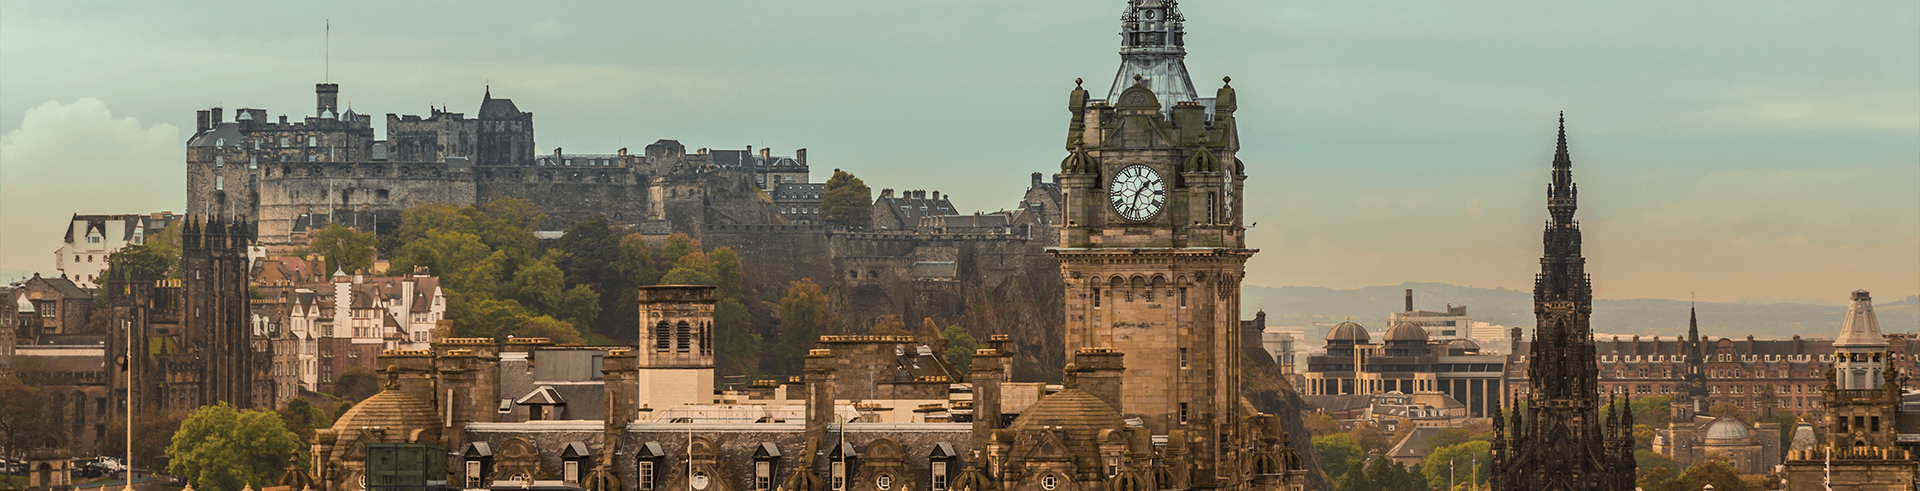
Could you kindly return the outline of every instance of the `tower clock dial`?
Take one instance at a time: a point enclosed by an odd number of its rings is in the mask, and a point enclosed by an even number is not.
[[[1164,181],[1158,172],[1144,165],[1131,165],[1114,174],[1109,189],[1109,198],[1113,210],[1124,218],[1133,221],[1141,221],[1154,217],[1164,207],[1166,199]]]

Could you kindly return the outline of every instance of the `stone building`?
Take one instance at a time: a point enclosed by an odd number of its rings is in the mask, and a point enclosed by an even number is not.
[[[1825,489],[1845,489],[1871,491],[1912,489],[1920,477],[1920,411],[1913,411],[1900,384],[1901,371],[1893,365],[1888,340],[1881,332],[1868,291],[1855,291],[1833,347],[1834,360],[1825,371],[1826,381],[1821,390],[1826,413],[1821,419],[1826,447],[1800,448],[1788,453],[1784,478],[1787,491],[1809,491]]]
[[[1635,489],[1636,474],[1632,412],[1600,414],[1599,377],[1591,330],[1592,287],[1581,251],[1581,232],[1574,215],[1577,209],[1577,190],[1573,181],[1564,121],[1562,116],[1548,195],[1549,221],[1543,233],[1544,252],[1534,290],[1535,334],[1526,356],[1531,360],[1526,372],[1533,390],[1528,393],[1528,411],[1513,415],[1512,425],[1498,410],[1494,415],[1495,436],[1491,450],[1492,467],[1491,488],[1497,491],[1621,491]]]
[[[1375,342],[1363,326],[1352,322],[1342,322],[1329,331],[1324,349],[1308,356],[1302,391],[1309,403],[1321,406],[1335,403],[1331,397],[1396,393],[1416,396],[1441,395],[1465,408],[1465,415],[1474,418],[1489,418],[1505,403],[1503,374],[1507,366],[1507,355],[1483,353],[1477,343],[1468,339],[1436,340],[1426,337],[1427,329],[1406,321],[1388,330],[1381,342]],[[1435,406],[1445,406],[1446,402],[1436,401]]]
[[[131,352],[146,354],[134,357],[127,372],[114,371],[112,383],[115,399],[125,401],[129,387],[133,393],[131,408],[137,411],[185,411],[224,400],[239,408],[254,408],[259,401],[272,401],[273,396],[255,391],[271,390],[271,352],[257,353],[255,349],[272,345],[255,342],[248,284],[249,268],[246,251],[250,231],[246,222],[233,223],[216,218],[189,217],[183,224],[180,279],[109,278],[108,288],[113,289],[112,318],[106,341],[108,353],[129,353],[127,330],[133,330]]]
[[[803,375],[787,381],[754,381],[745,392],[713,393],[713,400],[667,406],[681,391],[654,378],[712,369],[705,352],[712,287],[668,287],[642,294],[642,346],[608,349],[598,359],[603,411],[596,420],[558,387],[538,387],[516,400],[500,388],[514,358],[542,359],[548,354],[521,341],[442,339],[423,351],[390,350],[379,357],[390,382],[363,413],[349,413],[311,442],[313,468],[288,479],[325,491],[365,489],[382,474],[371,452],[383,445],[431,445],[448,452],[447,481],[468,488],[874,491],[1136,491],[1197,488],[1274,491],[1302,491],[1308,476],[1295,442],[1281,428],[1281,416],[1258,414],[1239,394],[1239,283],[1246,250],[1236,215],[1217,200],[1179,199],[1164,219],[1130,226],[1155,228],[1154,237],[1180,235],[1188,242],[1172,248],[1123,240],[1095,244],[1097,229],[1150,219],[1122,206],[1132,219],[1111,217],[1106,199],[1086,201],[1102,158],[1181,175],[1168,189],[1204,196],[1240,179],[1231,88],[1222,88],[1211,126],[1184,108],[1177,127],[1166,121],[1151,89],[1132,84],[1121,99],[1134,128],[1187,135],[1180,139],[1136,140],[1136,131],[1075,122],[1092,146],[1076,145],[1062,178],[1073,233],[1063,234],[1061,257],[1077,284],[1108,288],[1107,276],[1137,277],[1138,290],[1078,296],[1065,307],[1070,357],[1061,386],[1012,382],[1011,342],[996,336],[963,368],[945,365],[933,335],[826,337],[805,357]],[[1124,53],[1179,64],[1179,15],[1172,1],[1130,1],[1124,30],[1175,36],[1130,36]],[[503,419],[515,403],[567,419]],[[1077,88],[1071,96],[1080,109],[1101,118],[1104,105]],[[1125,251],[1144,248],[1162,262],[1112,261]],[[1140,326],[1135,338],[1111,335],[1121,322]],[[1109,314],[1088,325],[1086,308]],[[1201,226],[1188,226],[1185,217],[1212,216]],[[837,263],[858,275],[868,268]]]
[[[873,202],[873,212],[870,230],[878,232],[883,231],[905,231],[917,228],[924,218],[958,214],[949,197],[943,198],[937,190],[930,193],[925,190],[902,190],[897,197],[893,189],[883,189]]]
[[[90,289],[97,288],[96,279],[106,269],[108,256],[127,246],[144,244],[146,237],[159,233],[176,218],[170,211],[148,214],[106,215],[73,215],[63,239],[63,246],[54,253],[56,268],[82,288]]]
[[[1683,397],[1690,386],[1688,374],[1697,372],[1704,382],[1697,397],[1704,415],[1714,404],[1731,404],[1750,414],[1757,414],[1769,389],[1779,408],[1816,418],[1823,414],[1821,386],[1824,382],[1824,365],[1834,362],[1833,340],[1820,338],[1757,339],[1751,336],[1740,339],[1702,337],[1698,332],[1697,314],[1690,314],[1688,333],[1683,336],[1599,336],[1595,340],[1601,392],[1632,398],[1663,395]],[[1913,333],[1887,335],[1888,351],[1895,354],[1890,363],[1908,374],[1916,369],[1916,362],[1908,355],[1910,345],[1920,341]],[[1518,351],[1509,362],[1509,372],[1524,373],[1529,362],[1524,355],[1530,348],[1530,341],[1514,338]],[[1507,388],[1512,397],[1525,397],[1531,386],[1524,377],[1509,378]]]
[[[36,274],[13,289],[13,307],[14,325],[21,337],[30,339],[48,335],[83,334],[92,313],[94,294],[66,277],[48,278]]]

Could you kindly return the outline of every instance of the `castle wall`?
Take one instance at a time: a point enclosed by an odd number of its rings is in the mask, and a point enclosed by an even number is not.
[[[476,202],[476,188],[471,171],[465,167],[436,163],[376,162],[333,162],[289,163],[264,166],[260,183],[258,236],[264,244],[296,244],[305,242],[305,238],[292,236],[294,230],[306,228],[295,223],[304,214],[333,214],[336,210],[344,212],[371,212],[388,215],[397,222],[398,213],[409,208],[436,203],[468,205]],[[367,230],[375,230],[374,226],[362,226]]]

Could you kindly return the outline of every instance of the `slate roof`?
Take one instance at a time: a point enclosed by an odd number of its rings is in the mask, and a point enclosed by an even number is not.
[[[491,98],[490,91],[484,96],[478,116],[481,119],[511,119],[518,118],[523,114],[510,99],[500,98]]]
[[[1429,427],[1418,427],[1410,431],[1408,435],[1386,453],[1389,458],[1418,460],[1430,453],[1432,449],[1428,448],[1429,440],[1445,428]]]

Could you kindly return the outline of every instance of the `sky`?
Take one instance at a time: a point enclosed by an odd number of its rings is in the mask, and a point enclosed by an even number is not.
[[[1536,272],[1556,114],[1565,110],[1589,265],[1598,297],[1833,303],[1862,287],[1887,300],[1920,293],[1920,3],[1910,1],[1442,2],[1191,0],[1184,2],[1189,70],[1203,95],[1230,75],[1237,91],[1251,244],[1261,250],[1249,264],[1249,285],[1349,288],[1414,281],[1528,290]],[[384,113],[427,114],[431,106],[474,115],[486,88],[535,115],[538,152],[599,153],[675,138],[691,148],[807,148],[817,183],[837,168],[853,172],[874,188],[939,190],[964,211],[1015,207],[1033,171],[1052,175],[1065,155],[1066,97],[1077,77],[1102,94],[1117,68],[1119,0],[926,2],[729,0],[629,2],[118,2],[11,0],[0,3],[0,277],[53,272],[52,257],[71,214],[183,211],[185,146],[197,109],[254,107],[297,119],[312,112],[314,82],[338,82],[342,102],[382,123]]]

